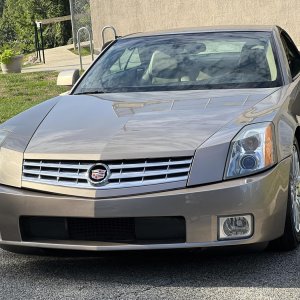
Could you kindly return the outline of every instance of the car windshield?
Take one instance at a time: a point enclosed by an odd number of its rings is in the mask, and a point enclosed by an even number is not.
[[[91,93],[125,92],[144,91],[162,91],[198,89],[255,88],[279,87],[282,83],[270,32],[225,32],[211,33],[172,34],[156,36],[119,39],[106,51],[102,55],[84,77],[72,94]]]

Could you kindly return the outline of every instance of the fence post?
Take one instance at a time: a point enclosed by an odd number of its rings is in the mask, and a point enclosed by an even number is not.
[[[74,12],[74,3],[73,1],[75,0],[69,0],[70,8],[71,22],[72,28],[73,44],[74,50],[76,50],[76,34]]]

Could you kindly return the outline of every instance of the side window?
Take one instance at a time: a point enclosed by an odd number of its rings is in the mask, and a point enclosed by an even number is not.
[[[287,34],[283,32],[281,35],[281,38],[286,55],[289,65],[292,77],[294,78],[300,71],[300,56],[299,52],[297,48],[291,39]]]
[[[139,55],[138,48],[136,48],[132,50],[126,49],[124,52],[116,62],[111,66],[110,71],[111,73],[115,73],[129,69],[140,66],[141,64],[140,58]]]
[[[131,56],[128,61],[126,67],[125,65],[125,69],[130,69],[135,68],[141,65],[141,62],[139,53],[138,48],[135,48],[131,55]]]

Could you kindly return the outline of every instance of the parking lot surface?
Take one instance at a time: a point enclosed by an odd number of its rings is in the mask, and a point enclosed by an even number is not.
[[[67,254],[56,256],[33,256],[11,254],[0,249],[0,299],[300,299],[300,249],[295,251],[286,253],[270,252],[252,253],[236,252],[228,254],[223,251],[211,252],[193,251],[137,252],[116,253],[93,256]]]

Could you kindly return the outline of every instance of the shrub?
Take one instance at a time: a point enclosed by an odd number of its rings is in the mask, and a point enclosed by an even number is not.
[[[5,50],[0,55],[0,62],[5,64],[9,64],[10,63],[12,59],[16,54],[13,50],[9,49]]]
[[[5,43],[0,49],[0,62],[6,64],[10,63],[13,57],[21,54],[24,53],[23,47],[24,49],[24,43],[16,40],[14,41],[9,42],[11,43]]]

